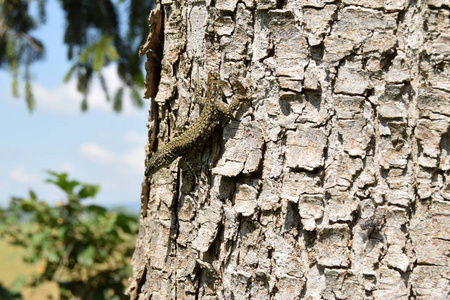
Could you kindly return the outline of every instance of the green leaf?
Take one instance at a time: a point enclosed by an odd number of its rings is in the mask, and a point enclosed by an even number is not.
[[[105,78],[104,77],[101,73],[98,74],[100,82],[102,88],[105,93],[107,102],[110,102],[110,98],[109,94],[108,89]]]
[[[40,21],[43,23],[45,23],[46,19],[46,15],[45,8],[46,1],[44,0],[38,0],[38,8]]]
[[[64,78],[63,81],[67,83],[71,78],[73,74],[73,72],[77,69],[78,65],[76,64],[72,66],[67,73]]]
[[[119,112],[122,110],[123,100],[123,94],[124,90],[122,86],[121,88],[119,88],[114,97],[113,106],[113,108],[115,112]]]
[[[91,67],[88,65],[84,65],[82,69],[82,70],[79,71],[77,75],[78,75],[77,80],[78,78],[77,86],[77,90],[83,94],[85,100],[86,98],[90,82],[92,78],[93,71]]]
[[[21,209],[25,212],[32,212],[36,210],[36,205],[35,201],[31,200],[32,201],[28,200],[22,199],[20,203],[20,205]]]
[[[12,284],[12,288],[11,289],[12,291],[17,292],[21,291],[25,284],[25,276],[22,274],[17,276]]]
[[[40,233],[33,234],[31,238],[31,245],[35,246],[37,245],[41,245],[46,238],[48,237],[48,233],[46,232],[38,232]]]
[[[86,112],[88,109],[88,103],[86,98],[85,98],[82,100],[81,107],[82,112]]]
[[[88,61],[90,52],[92,52],[92,48],[94,47],[90,46],[86,48],[79,57],[79,61],[84,64],[86,64]]]
[[[105,51],[108,58],[108,59],[112,61],[117,60],[119,59],[119,55],[116,49],[113,45],[113,37],[111,36],[107,38],[107,43],[105,46]]]
[[[69,230],[69,227],[67,226],[63,226],[58,229],[57,237],[60,239],[64,238]]]
[[[91,56],[92,62],[92,66],[93,70],[100,74],[101,70],[105,65],[107,59],[111,61],[119,59],[119,55],[117,51],[113,45],[113,36],[109,35],[103,35],[97,43],[93,44],[86,48],[80,56],[80,62],[84,63],[88,63]]]
[[[68,181],[67,178],[67,174],[65,173],[58,173],[51,171],[47,171],[47,173],[55,177],[57,179],[47,179],[46,182],[52,183],[59,187],[69,195],[74,195],[73,191],[76,186],[80,185],[80,182],[76,181]]]
[[[99,192],[100,188],[100,186],[98,185],[91,185],[85,184],[82,189],[78,192],[78,195],[79,199],[82,199],[90,197],[95,197],[95,195]]]
[[[12,91],[12,93],[13,97],[17,97],[19,96],[18,87],[18,81],[16,76],[14,76],[12,82],[12,87],[11,85]]]
[[[94,262],[95,251],[95,247],[92,245],[90,245],[82,251],[78,256],[78,262],[84,265],[92,265]]]
[[[64,179],[68,176],[67,175],[66,173],[57,173],[53,171],[47,170],[46,172],[51,175],[55,176],[56,177],[60,180],[61,178],[65,178]],[[49,179],[47,179],[46,182],[53,182]]]
[[[135,217],[130,216],[119,212],[117,220],[116,225],[117,226],[122,229],[123,232],[127,233],[131,233],[133,230],[132,226],[129,226],[134,223],[135,223]]]
[[[27,106],[29,111],[32,112],[35,106],[35,101],[34,97],[32,93],[31,84],[29,80],[27,79],[25,83],[25,88],[26,100]]]
[[[106,209],[100,206],[94,205],[89,205],[87,206],[86,207],[86,211],[89,212],[90,212],[96,215],[104,215],[107,211]]]
[[[56,263],[60,261],[60,257],[57,252],[49,252],[46,257],[49,262]]]
[[[92,67],[97,73],[100,73],[102,67],[104,66],[105,62],[105,49],[104,49],[102,44],[100,43],[96,45],[94,52]]]
[[[139,70],[140,71],[131,74],[134,85],[139,87],[140,88],[144,88],[145,84],[144,83],[145,79],[143,73]]]
[[[31,200],[35,201],[37,200],[37,196],[34,191],[30,189],[29,192],[30,201]]]
[[[110,233],[111,231],[111,235],[113,235],[117,232],[115,230],[117,218],[117,213],[109,213],[107,218],[105,218],[105,222],[106,221],[103,227],[104,231],[108,233]],[[113,230],[115,232],[112,232]]]
[[[13,59],[15,55],[16,49],[15,51],[16,39],[13,35],[8,34],[10,35],[6,35],[6,53],[8,58]]]
[[[136,107],[141,108],[143,107],[143,101],[141,95],[141,93],[137,90],[139,89],[133,88],[131,93],[132,97],[133,103]]]

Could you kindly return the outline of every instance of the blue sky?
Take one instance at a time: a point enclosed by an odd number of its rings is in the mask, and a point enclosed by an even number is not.
[[[6,72],[0,70],[0,206],[5,207],[12,196],[26,197],[30,188],[36,192],[39,198],[52,203],[62,199],[63,195],[57,188],[43,182],[48,176],[46,170],[68,173],[71,179],[94,184],[100,184],[101,190],[94,202],[107,207],[124,206],[136,213],[140,211],[140,187],[144,170],[144,149],[146,142],[148,113],[146,108],[141,110],[134,108],[126,94],[123,113],[117,114],[113,112],[102,91],[99,82],[95,81],[88,96],[89,110],[85,114],[80,111],[81,96],[76,90],[76,82],[63,83],[62,79],[72,65],[66,58],[67,50],[63,44],[64,15],[57,2],[52,0],[47,5],[47,23],[33,34],[42,41],[46,47],[46,59],[33,65],[33,90],[37,105],[33,113],[28,113],[22,92],[19,98],[13,98],[11,94],[11,76]],[[120,84],[114,66],[105,68],[104,73],[110,91],[115,91]],[[147,108],[149,100],[144,100]]]

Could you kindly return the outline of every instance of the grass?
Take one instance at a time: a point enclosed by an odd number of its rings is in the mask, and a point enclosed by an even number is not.
[[[25,277],[25,282],[29,282],[33,276],[33,273],[37,273],[41,265],[33,265],[24,263],[22,259],[26,252],[23,248],[9,244],[6,239],[0,239],[0,283],[6,288],[11,289],[13,284],[20,274]],[[43,299],[52,300],[59,300],[58,289],[56,283],[51,282],[47,282],[34,288],[27,287],[22,289],[21,292],[23,300],[39,300]]]

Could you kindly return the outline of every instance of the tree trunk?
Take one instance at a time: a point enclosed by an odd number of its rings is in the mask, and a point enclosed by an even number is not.
[[[252,103],[242,105],[233,120],[223,117],[214,134],[201,149],[194,150],[189,156],[191,167],[179,159],[150,178],[149,190],[144,183],[143,197],[146,202],[133,261],[134,272],[128,291],[133,299],[448,299],[450,291],[449,243],[450,231],[450,145],[449,136],[450,106],[450,33],[448,0],[391,1],[375,0],[255,0],[178,1],[164,0],[161,5],[164,26],[160,28],[162,69],[156,98],[159,122],[153,122],[149,131],[158,133],[157,143],[149,142],[150,148],[160,148],[198,118],[201,108],[194,100],[210,69],[219,69],[228,102],[233,98],[228,80],[236,75],[243,81],[250,81],[255,93]]]

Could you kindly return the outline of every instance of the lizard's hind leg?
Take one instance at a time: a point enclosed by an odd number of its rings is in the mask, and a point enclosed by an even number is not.
[[[188,193],[192,190],[194,186],[198,184],[198,180],[196,174],[195,168],[194,167],[191,163],[189,158],[187,155],[183,155],[182,158],[182,162],[183,166],[181,167],[182,171],[182,191],[186,193]]]

